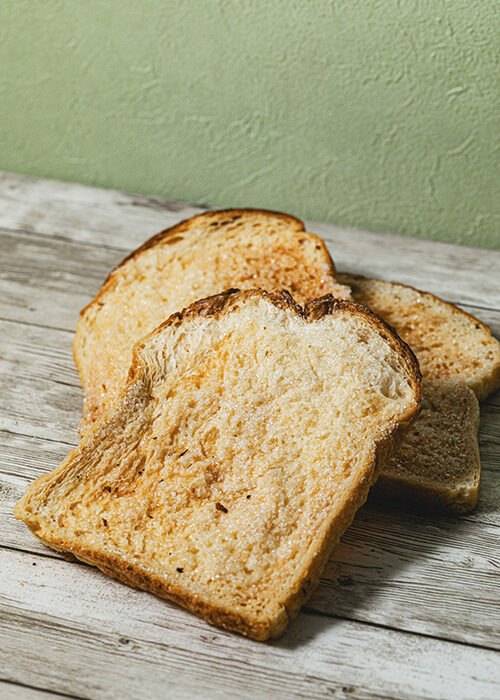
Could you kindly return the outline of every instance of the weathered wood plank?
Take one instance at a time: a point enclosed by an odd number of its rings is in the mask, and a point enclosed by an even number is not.
[[[76,325],[79,310],[89,303],[100,288],[109,271],[124,258],[122,251],[86,246],[50,238],[42,239],[22,233],[16,233],[0,230],[0,249],[2,253],[0,264],[0,317],[29,323],[46,325],[73,331]],[[495,310],[481,298],[478,307],[462,302],[462,307],[490,325],[496,334],[500,337],[500,304]],[[348,269],[370,275],[369,260],[363,258]],[[399,274],[398,280],[407,283],[413,282],[412,277]],[[379,271],[381,277],[391,277],[390,268]],[[420,285],[438,292],[430,285]]]
[[[500,287],[497,281],[500,277],[500,252],[452,245],[446,243],[426,241],[414,238],[331,227],[321,224],[311,224],[309,229],[325,238],[338,270],[408,284],[422,290],[431,292],[448,301],[458,304],[470,304],[493,309],[500,309]]]
[[[171,697],[190,698],[205,690],[204,697],[264,697],[365,698],[383,697],[408,698],[418,696],[428,698],[495,698],[499,678],[498,657],[490,649],[474,648],[360,624],[302,613],[283,638],[271,644],[260,644],[214,628],[169,603],[111,580],[91,568],[71,566],[59,560],[27,556],[3,550],[0,554],[3,575],[0,586],[4,609],[0,624],[0,657],[8,655],[10,679],[38,686],[42,681],[47,689],[99,699],[114,698],[156,697],[167,692]],[[35,635],[38,644],[29,644]]]
[[[0,227],[31,232],[48,236],[64,238],[81,243],[112,246],[122,250],[134,249],[149,237],[163,229],[203,211],[203,207],[180,202],[69,183],[59,182],[26,176],[0,172]]]
[[[78,696],[61,695],[61,694],[43,690],[16,683],[12,683],[0,680],[0,698],[3,700],[57,700],[57,698],[77,697]]]
[[[79,312],[96,294],[110,270],[123,258],[123,252],[85,246],[49,238],[42,239],[20,233],[13,233],[2,231],[0,235],[0,318],[4,318],[55,327],[73,331],[77,322]]]
[[[7,680],[23,683],[28,697],[37,697],[39,685],[49,692],[105,697],[170,694],[176,697],[191,697],[205,687],[206,697],[267,695],[274,697],[496,697],[499,679],[491,651],[435,640],[433,636],[491,648],[499,645],[497,538],[500,506],[500,394],[483,405],[480,432],[483,480],[478,511],[463,518],[441,518],[370,504],[362,510],[326,569],[321,584],[306,610],[281,643],[262,646],[213,629],[176,607],[116,583],[85,566],[62,561],[60,555],[42,546],[11,513],[28,482],[54,467],[77,441],[76,427],[80,416],[81,392],[71,353],[72,336],[79,310],[93,297],[110,269],[148,236],[202,210],[186,204],[0,173],[0,225],[12,230],[0,231],[0,318],[12,320],[0,322],[0,411],[6,432],[0,434],[0,546],[13,548],[0,550],[3,594],[0,655],[9,653]],[[500,253],[311,223],[308,227],[326,238],[339,269],[410,283],[462,304],[465,309],[487,322],[500,337]],[[429,636],[421,637],[395,630],[406,630]]]
[[[71,334],[60,330],[32,326],[0,320],[0,336],[2,340],[2,350],[0,358],[0,380],[2,387],[0,394],[0,411],[3,428],[15,432],[71,443],[78,441],[77,430],[82,398],[77,372],[71,357]]]
[[[166,200],[3,173],[0,177],[0,226],[16,230],[23,230],[51,237],[57,236],[81,243],[110,246],[124,250],[131,250],[155,233],[201,211],[201,207]],[[500,252],[387,234],[381,234],[308,221],[309,230],[319,233],[327,240],[338,269],[401,281],[431,291],[452,301],[496,308],[500,308],[500,289],[496,281],[500,275]]]
[[[495,606],[498,595],[498,527],[482,520],[483,511],[492,519],[497,518],[500,507],[500,486],[497,471],[487,470],[479,510],[467,520],[418,514],[372,503],[362,509],[326,568],[320,585],[309,604],[312,610],[348,618],[485,646],[500,646],[500,613]],[[15,521],[12,512],[15,504],[31,481],[57,465],[66,455],[69,447],[64,444],[0,432],[0,516],[4,524],[0,536],[0,545],[53,557],[62,556],[41,544],[22,523]]]

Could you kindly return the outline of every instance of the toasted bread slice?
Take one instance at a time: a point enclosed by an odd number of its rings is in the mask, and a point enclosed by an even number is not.
[[[14,511],[47,545],[70,553],[121,580],[176,601],[211,622],[261,640],[281,634],[311,592],[332,549],[362,503],[395,434],[414,417],[419,407],[421,388],[419,367],[411,351],[379,318],[356,303],[325,297],[301,309],[286,292],[269,294],[261,290],[238,292],[232,289],[175,314],[135,346],[128,381],[117,401],[56,470],[33,483]]]
[[[328,293],[347,298],[350,291],[335,282],[333,263],[323,241],[315,235],[306,232],[301,221],[289,215],[261,210],[234,210],[208,212],[185,221],[153,237],[121,263],[110,275],[94,300],[81,313],[73,345],[75,359],[84,391],[83,419],[80,429],[81,435],[91,422],[110,407],[124,385],[134,343],[151,331],[168,316],[197,300],[221,292],[229,287],[262,288],[268,291],[286,289],[302,304]]]
[[[480,478],[480,466],[478,442],[479,409],[477,399],[482,399],[500,386],[500,343],[492,337],[490,329],[477,319],[433,295],[404,285],[348,275],[339,275],[339,280],[350,285],[354,299],[382,316],[413,349],[418,358],[424,379],[424,392],[422,410],[399,448],[383,468],[376,491],[392,497],[396,495],[421,503],[458,513],[469,512],[477,503]]]
[[[472,390],[459,380],[425,380],[423,384],[423,396],[421,412],[387,462],[375,487],[375,492],[394,501],[401,497],[414,502],[456,513],[466,513],[473,509],[477,502],[480,480],[480,461],[478,441],[479,415],[479,404]]]

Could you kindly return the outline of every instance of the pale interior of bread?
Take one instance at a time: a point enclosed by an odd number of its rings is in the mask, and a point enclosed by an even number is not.
[[[255,621],[266,618],[270,631],[309,574],[326,541],[334,543],[331,524],[361,496],[362,502],[375,476],[375,449],[417,405],[408,370],[400,355],[361,313],[341,311],[311,322],[256,295],[236,303],[220,318],[199,316],[160,328],[137,346],[134,375],[114,407],[58,469],[34,483],[17,507],[16,514],[45,542],[91,559],[96,553],[118,557],[124,568],[164,582],[164,594],[173,591],[185,601],[200,600]]]
[[[479,401],[500,387],[500,344],[491,334],[491,330],[477,319],[431,294],[400,284],[376,280],[340,275],[339,280],[351,286],[353,298],[374,311],[395,328],[403,340],[412,348],[418,359],[423,375],[430,379],[460,379],[475,392]]]
[[[192,219],[182,228],[132,257],[113,273],[102,294],[84,311],[78,326],[74,344],[74,351],[85,395],[83,428],[111,405],[125,382],[134,343],[151,331],[172,313],[181,310],[193,302],[233,287],[242,289],[261,288],[267,291],[287,289],[300,304],[329,293],[339,297],[349,297],[349,289],[336,283],[331,259],[321,239],[304,231],[300,222],[290,217],[252,211],[238,213],[216,212]]]
[[[479,409],[477,398],[481,399],[500,385],[500,345],[485,325],[456,307],[430,294],[400,284],[341,275],[338,280],[350,285],[355,300],[372,309],[392,325],[404,341],[408,343],[417,356],[424,379],[422,410],[405,437],[400,447],[383,469],[377,490],[382,491],[389,487],[391,495],[396,495],[398,483],[405,495],[416,501],[441,507],[456,512],[467,512],[476,505],[480,479],[480,462],[478,441]]]
[[[429,491],[427,499],[430,506],[434,500],[437,504],[446,505],[456,512],[466,512],[476,505],[480,480],[480,461],[478,441],[479,415],[479,404],[472,390],[459,380],[428,380],[423,382],[423,396],[421,412],[410,427],[403,440],[383,468],[384,477],[403,480],[417,489],[424,487]]]

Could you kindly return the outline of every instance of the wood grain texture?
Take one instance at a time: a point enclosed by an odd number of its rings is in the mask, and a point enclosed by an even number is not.
[[[51,238],[64,238],[93,246],[102,245],[123,250],[133,249],[149,237],[163,229],[203,211],[203,207],[173,201],[68,183],[59,182],[0,172],[0,226],[17,231],[25,231],[45,235]]]
[[[92,245],[112,247],[121,250],[132,250],[153,234],[203,210],[188,204],[65,183],[34,179],[26,176],[0,173],[0,226],[17,231],[21,230]],[[308,229],[324,237],[339,270],[403,282],[435,293],[450,301],[474,304],[496,309],[500,308],[500,288],[496,281],[500,276],[500,252],[387,234],[383,234],[312,222],[307,222]]]
[[[1,700],[56,700],[59,698],[66,698],[68,697],[75,698],[78,696],[56,693],[52,691],[46,691],[13,682],[4,681],[0,680],[0,696]]]
[[[316,594],[283,639],[264,646],[213,628],[172,604],[114,582],[88,566],[63,560],[62,556],[39,543],[13,516],[12,509],[29,482],[57,465],[76,443],[81,406],[81,391],[70,347],[79,310],[95,295],[111,267],[149,236],[203,209],[186,204],[0,173],[0,290],[0,594],[0,697],[54,697],[58,694],[90,698],[173,697],[231,697],[460,698],[498,697],[500,679],[494,650],[500,646],[498,533],[500,521],[500,393],[482,405],[480,438],[483,475],[478,510],[462,518],[440,517],[372,502],[363,508],[327,566]],[[401,281],[435,292],[482,319],[500,337],[500,253],[316,224],[308,226],[325,237],[339,269]]]
[[[0,590],[4,603],[0,629],[0,655],[4,654],[6,637],[18,661],[10,679],[36,685],[42,677],[47,689],[69,693],[78,687],[82,696],[96,698],[114,698],[157,697],[160,690],[168,688],[171,697],[191,698],[207,687],[206,697],[276,697],[359,698],[380,697],[413,698],[417,687],[421,697],[434,698],[468,697],[464,690],[469,685],[473,674],[476,697],[493,698],[498,675],[497,657],[494,652],[388,630],[381,635],[376,627],[304,613],[280,641],[264,645],[221,631],[186,613],[174,605],[116,582],[87,567],[68,566],[66,562],[33,556],[29,559],[21,553],[0,550],[1,566],[5,574],[0,583]],[[34,649],[27,644],[34,634],[39,642]],[[70,679],[66,674],[67,668],[74,670]],[[47,653],[52,661],[46,669]],[[403,665],[406,673],[397,672]]]
[[[97,294],[109,271],[123,259],[126,251],[83,245],[69,241],[0,229],[1,272],[0,279],[0,318],[22,321],[33,324],[41,324],[74,331],[80,310]],[[453,294],[445,295],[437,289],[433,274],[417,280],[402,275],[394,262],[391,268],[388,261],[384,261],[383,270],[377,271],[370,270],[369,261],[373,262],[375,250],[371,251],[365,262],[358,249],[356,259],[338,269],[367,275],[376,273],[382,278],[413,284],[439,294],[449,301],[453,301],[491,326],[496,334],[500,336],[500,299],[498,306],[492,305],[484,295],[480,285],[468,287],[465,300],[455,299]],[[449,270],[446,275],[441,271],[442,278],[454,278]],[[495,272],[494,259],[491,264],[490,277]],[[484,270],[477,273],[479,277],[486,274]],[[500,265],[497,273],[500,279]],[[330,252],[335,253],[329,245]]]

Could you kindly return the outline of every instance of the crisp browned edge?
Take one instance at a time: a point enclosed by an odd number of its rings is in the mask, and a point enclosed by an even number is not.
[[[416,481],[411,482],[382,471],[372,492],[375,497],[388,502],[406,502],[426,511],[443,511],[453,514],[467,514],[474,510],[477,504],[479,492],[480,478],[476,479],[474,484],[469,488],[458,488],[451,492],[430,484],[423,484]],[[451,303],[446,301],[434,294],[399,282],[389,281],[348,273],[339,273],[337,279],[343,283],[351,285],[351,281],[381,282],[392,286],[405,288],[436,301],[441,305],[449,308],[453,313],[467,317],[476,327],[480,327],[494,340],[490,327],[479,319]],[[500,366],[497,366],[488,383],[484,383],[482,391],[473,391],[479,401],[489,395],[500,387]],[[479,447],[476,443],[477,453],[477,461],[480,467]],[[477,420],[479,428],[479,414]]]
[[[219,318],[240,303],[252,297],[265,299],[277,307],[286,310],[312,323],[326,316],[344,311],[364,317],[401,357],[414,395],[414,403],[396,424],[390,427],[376,445],[373,460],[362,474],[351,497],[347,499],[344,510],[333,520],[325,526],[322,543],[319,550],[310,554],[310,564],[305,580],[298,581],[295,591],[284,601],[279,601],[281,614],[272,620],[257,622],[247,619],[242,613],[226,610],[197,599],[175,584],[167,584],[159,578],[134,569],[133,565],[127,565],[116,556],[101,553],[77,547],[63,539],[49,541],[39,538],[53,548],[68,552],[85,562],[96,566],[105,573],[128,584],[151,592],[174,601],[211,623],[261,641],[281,635],[316,587],[325,564],[346,528],[350,525],[357,510],[366,500],[370,487],[375,481],[391,447],[393,439],[406,429],[419,410],[422,392],[420,371],[415,356],[411,350],[384,321],[371,311],[352,301],[335,299],[332,295],[327,295],[308,304],[303,310],[287,291],[269,293],[262,290],[230,290],[196,302],[180,312],[172,315],[160,326],[134,346],[133,359],[127,384],[135,380],[144,369],[140,361],[141,351],[148,342],[170,325],[178,325],[189,319],[201,316]],[[22,519],[21,510],[26,493],[15,508],[16,518]],[[39,536],[32,518],[27,524],[35,535]],[[81,445],[92,439],[93,430],[82,440]]]
[[[210,210],[184,220],[152,236],[136,249],[129,254],[117,265],[111,271],[106,278],[101,288],[93,300],[80,311],[80,315],[84,314],[89,307],[99,300],[109,287],[113,277],[125,263],[132,259],[136,258],[145,251],[181,233],[186,233],[201,220],[215,218],[221,214],[221,218],[232,217],[240,217],[250,214],[270,215],[288,221],[292,224],[300,227],[300,231],[316,237],[321,244],[323,250],[332,265],[332,273],[335,273],[334,263],[324,242],[320,237],[306,231],[304,222],[296,217],[282,212],[253,208]]]
[[[216,221],[218,217],[224,221],[229,217],[242,217],[249,214],[267,215],[280,218],[297,228],[297,232],[306,234],[315,240],[329,265],[332,276],[335,280],[336,269],[333,260],[323,239],[315,234],[306,231],[304,222],[294,216],[277,211],[253,208],[230,208],[218,210],[210,210],[184,220],[154,235],[124,258],[108,275],[96,296],[80,312],[80,319],[95,304],[99,304],[100,300],[113,285],[114,277],[127,262],[138,257],[144,252],[181,233],[186,233],[203,219],[212,219]],[[82,386],[83,382],[82,367],[76,352],[76,339],[78,332],[78,328],[73,341],[72,348],[74,361],[77,368]],[[90,420],[88,425],[95,421]]]
[[[408,289],[426,297],[430,297],[441,305],[448,307],[455,313],[468,318],[478,328],[482,328],[491,339],[497,343],[500,343],[493,335],[490,327],[479,319],[450,302],[445,301],[440,297],[430,292],[399,282],[378,279],[372,278],[357,274],[345,273],[336,273],[336,281],[350,286],[349,280],[357,281],[378,282]],[[486,399],[486,397],[500,388],[500,363],[497,364],[488,380],[483,381],[480,385],[471,387],[479,401]]]

